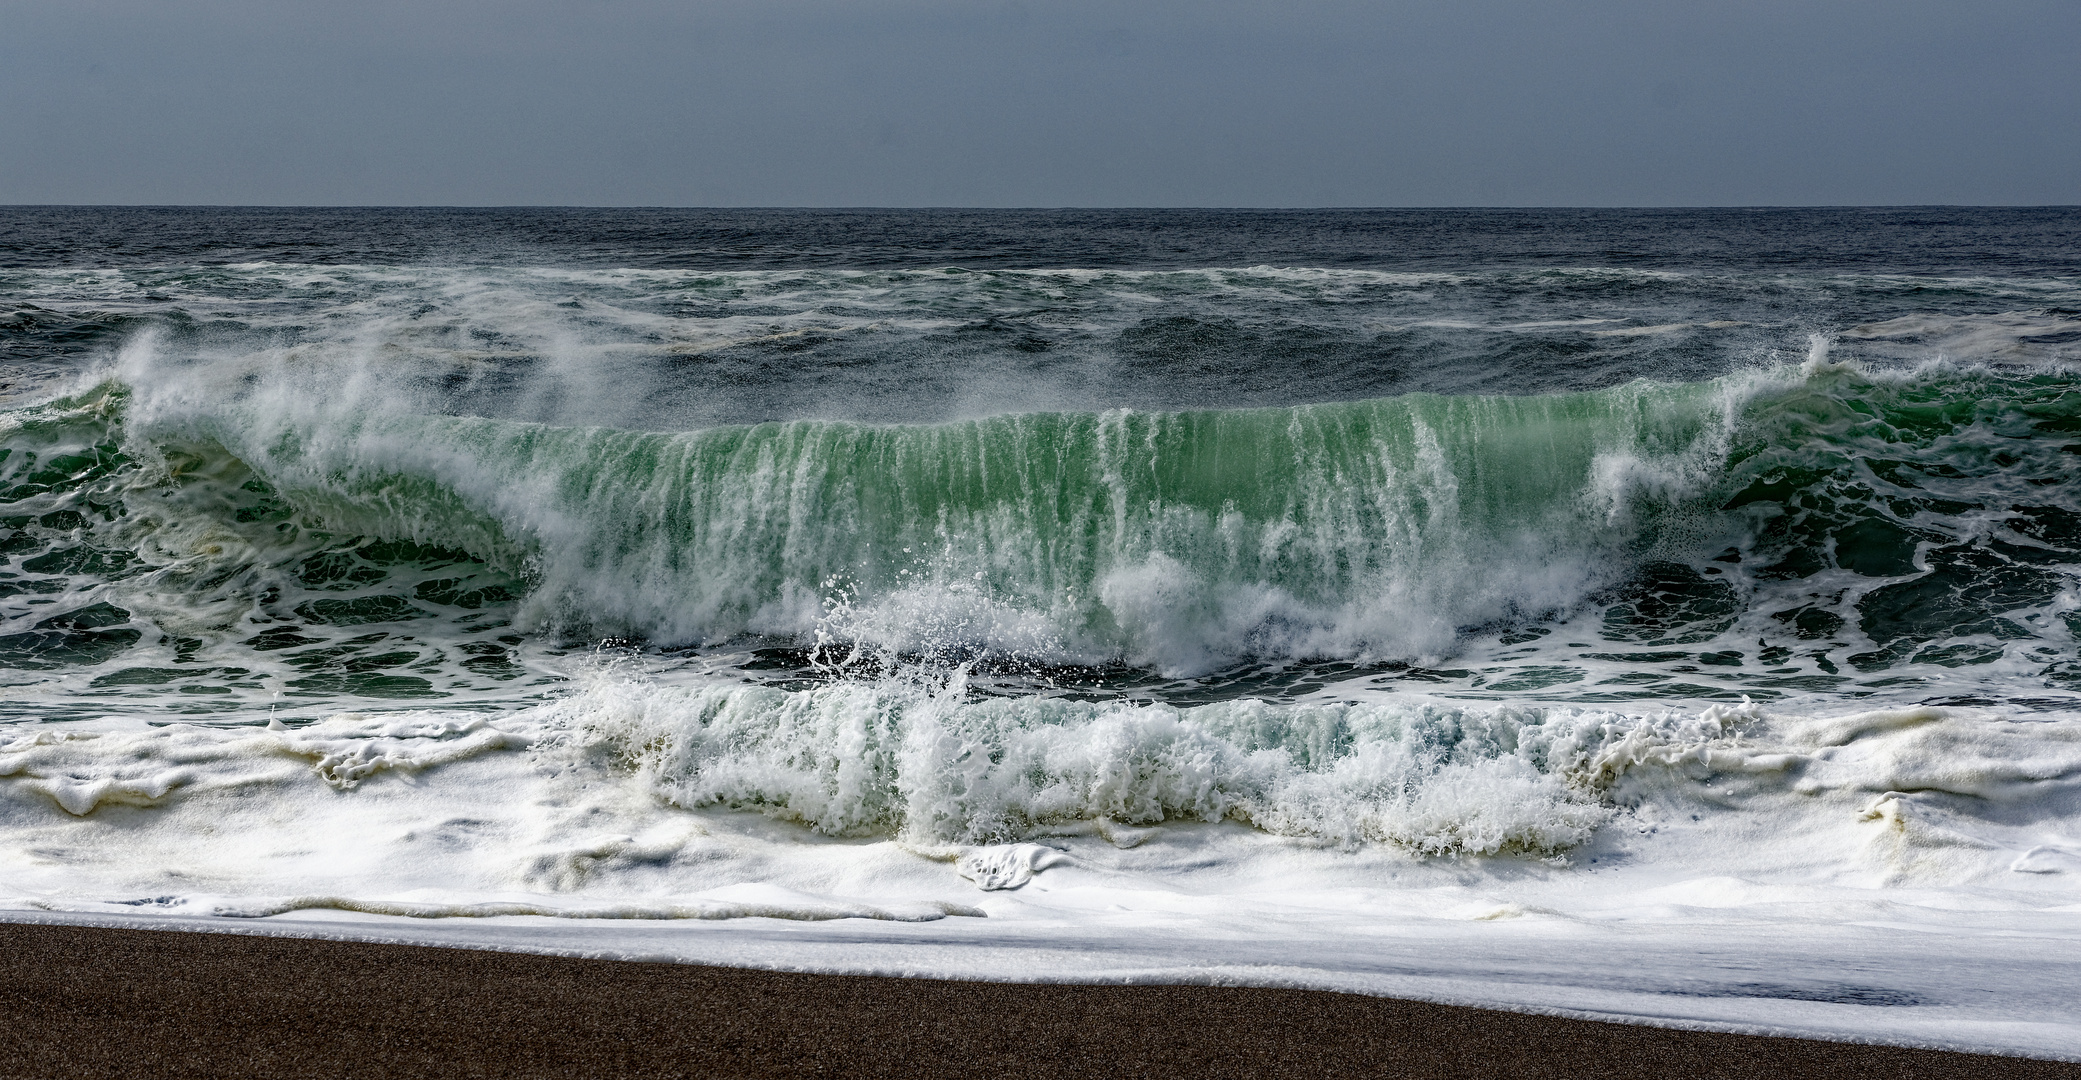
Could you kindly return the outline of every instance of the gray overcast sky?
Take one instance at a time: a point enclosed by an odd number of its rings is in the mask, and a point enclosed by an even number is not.
[[[1314,206],[2081,203],[2081,0],[1714,2],[1671,0],[1242,3],[1223,0],[592,0],[259,2],[251,0],[0,0],[0,203]]]

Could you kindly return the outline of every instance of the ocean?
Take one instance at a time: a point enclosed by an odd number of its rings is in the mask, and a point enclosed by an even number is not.
[[[1083,211],[41,208],[0,209],[0,918],[429,942],[797,969],[990,978],[1310,986],[1643,1021],[2081,1059],[2081,209]]]

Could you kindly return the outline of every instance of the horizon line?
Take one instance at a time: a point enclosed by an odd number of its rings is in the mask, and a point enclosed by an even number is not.
[[[1159,212],[1314,213],[1330,212],[1657,211],[1708,210],[1739,211],[1808,210],[2081,210],[2081,203],[1851,203],[1657,204],[1385,205],[1255,206],[1239,205],[1080,205],[1030,206],[846,204],[842,205],[503,203],[0,203],[0,210],[594,210],[846,212]]]

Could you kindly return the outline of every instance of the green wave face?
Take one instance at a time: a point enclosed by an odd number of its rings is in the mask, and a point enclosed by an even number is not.
[[[1665,518],[1711,480],[1728,439],[1732,397],[1727,387],[1639,385],[1600,393],[1521,398],[1420,396],[1304,407],[1174,413],[1036,414],[921,427],[802,421],[671,434],[556,428],[479,419],[352,416],[315,423],[249,411],[235,427],[215,418],[200,428],[294,502],[343,529],[458,547],[528,570],[537,582],[533,618],[578,617],[600,630],[674,642],[812,632],[821,623],[906,650],[984,647],[1191,669],[1240,654],[1409,656],[1449,649],[1458,627],[1565,608],[1659,539]]]
[[[1821,364],[1688,384],[1637,383],[1600,392],[1517,397],[1424,395],[1274,409],[1036,414],[907,427],[810,420],[657,434],[430,415],[313,381],[259,381],[212,393],[149,374],[8,417],[5,500],[15,666],[92,664],[146,684],[179,660],[141,664],[133,654],[201,641],[225,669],[324,652],[337,687],[303,681],[310,693],[451,693],[508,657],[516,629],[699,645],[746,640],[858,645],[899,655],[1130,667],[1178,679],[1249,663],[1330,662],[1488,695],[1534,693],[1597,700],[1846,692],[1960,670],[2052,690],[2073,682],[2081,390],[2072,374],[1935,367],[1885,375]],[[404,655],[356,673],[335,667]]]

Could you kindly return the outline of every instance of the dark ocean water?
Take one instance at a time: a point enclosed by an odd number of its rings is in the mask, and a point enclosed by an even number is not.
[[[44,721],[131,712],[224,718],[442,702],[494,708],[556,694],[573,655],[604,639],[660,674],[804,685],[913,667],[963,672],[977,695],[1356,700],[1412,693],[1479,700],[1661,705],[1707,701],[1929,701],[2067,710],[2081,689],[2081,210],[1257,211],[820,211],[9,208],[0,214],[0,663],[10,718]]]
[[[1138,269],[1271,265],[1409,270],[1579,267],[1627,267],[1670,270],[1808,270],[1949,275],[2071,273],[2081,258],[2081,218],[2073,208],[1578,209],[1574,210],[727,210],[540,208],[373,208],[13,207],[0,222],[0,265],[15,267],[125,267],[263,262],[326,265],[523,265],[716,270],[1097,268]]]

